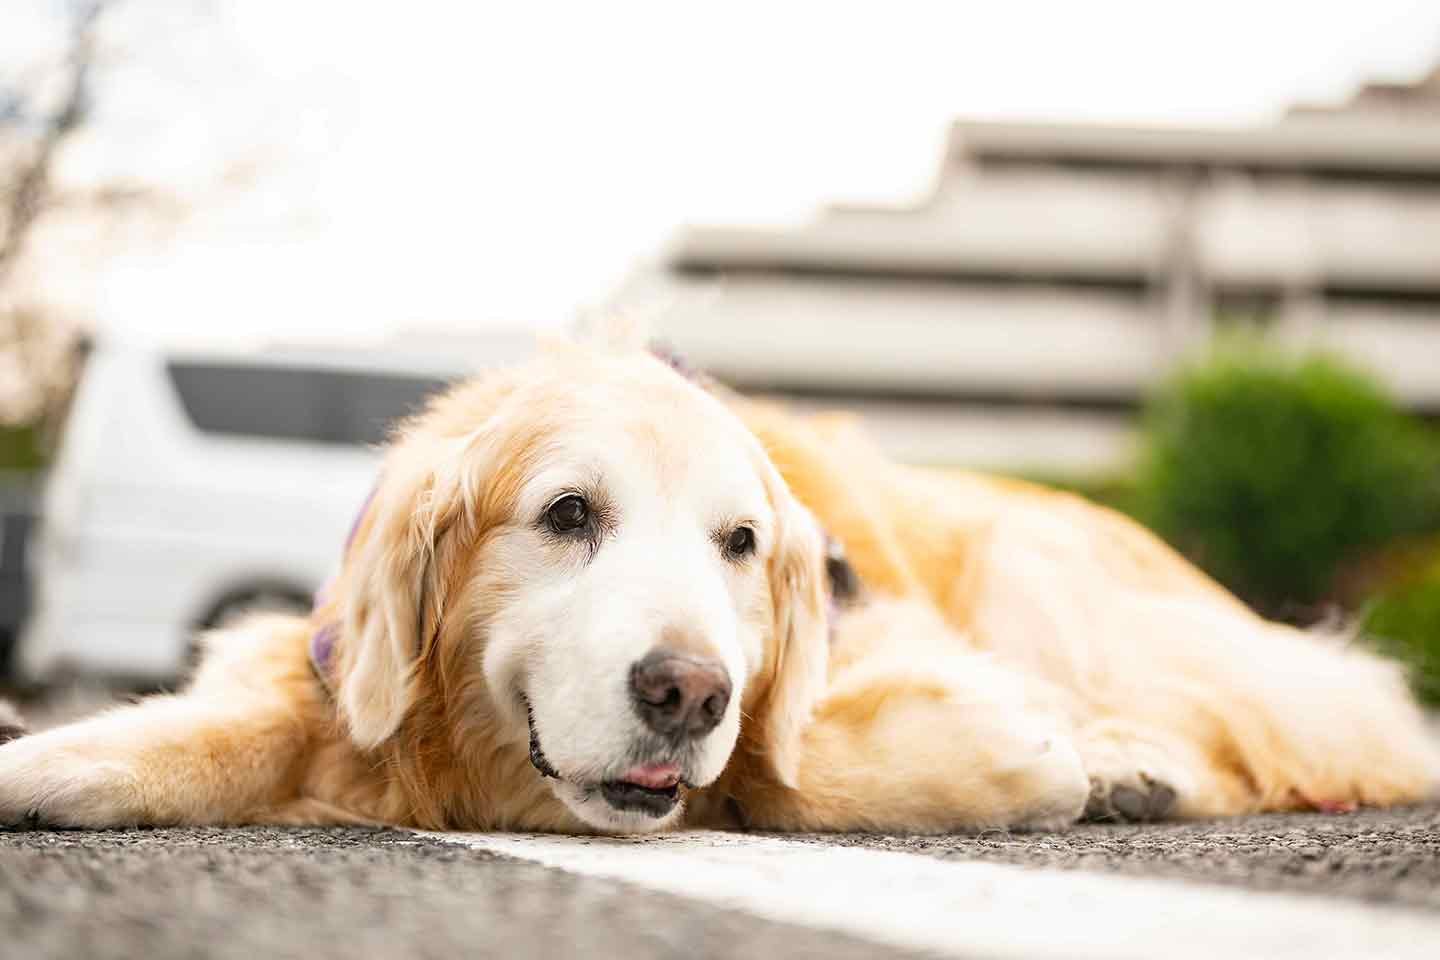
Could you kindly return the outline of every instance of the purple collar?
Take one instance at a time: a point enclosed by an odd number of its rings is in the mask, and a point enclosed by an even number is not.
[[[309,652],[312,668],[324,687],[330,692],[335,646],[340,627],[336,621],[329,621],[318,628],[310,637]],[[353,522],[345,540],[342,556],[348,553],[358,533],[361,524],[375,498],[378,487],[378,482],[366,496]],[[313,607],[317,609],[325,603],[336,579],[332,577],[321,586],[314,596]]]
[[[309,649],[309,653],[312,669],[326,690],[333,693],[331,677],[336,638],[338,634],[338,624],[331,622],[319,628],[311,637]]]

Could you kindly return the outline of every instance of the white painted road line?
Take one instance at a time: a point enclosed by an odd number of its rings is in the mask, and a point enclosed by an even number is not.
[[[918,855],[722,833],[696,832],[638,838],[593,838],[499,834],[429,833],[425,836],[589,876],[607,878],[783,922],[844,933],[878,943],[965,957],[1226,958],[1258,957],[1268,960],[1335,958],[1435,958],[1440,955],[1440,918],[1420,911],[1327,898],[1250,891],[1193,883],[932,859]]]

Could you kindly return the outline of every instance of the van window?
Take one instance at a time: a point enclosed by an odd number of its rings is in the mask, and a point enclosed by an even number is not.
[[[419,410],[428,396],[445,388],[451,382],[444,378],[315,368],[174,361],[166,366],[187,416],[198,429],[206,432],[330,444],[363,445],[383,442],[393,421]]]

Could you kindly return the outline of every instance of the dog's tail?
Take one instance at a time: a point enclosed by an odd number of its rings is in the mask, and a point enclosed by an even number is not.
[[[27,729],[18,711],[7,702],[0,700],[0,744],[22,737],[27,733]]]

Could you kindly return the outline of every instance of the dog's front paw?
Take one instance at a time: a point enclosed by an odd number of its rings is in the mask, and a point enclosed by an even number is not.
[[[1097,822],[1146,822],[1164,819],[1175,810],[1178,794],[1175,788],[1143,771],[1134,771],[1128,782],[1111,780],[1104,777],[1092,775],[1090,779],[1090,794],[1084,810],[1084,820]]]
[[[1083,816],[1084,820],[1099,822],[1151,822],[1172,817],[1179,812],[1186,796],[1192,792],[1191,779],[1180,762],[1164,749],[1146,740],[1110,736],[1082,742],[1081,750],[1090,784],[1090,790]]]
[[[138,794],[133,777],[119,764],[93,760],[65,749],[49,749],[48,735],[37,735],[0,746],[0,829],[76,828],[100,828],[130,825],[137,822]]]

